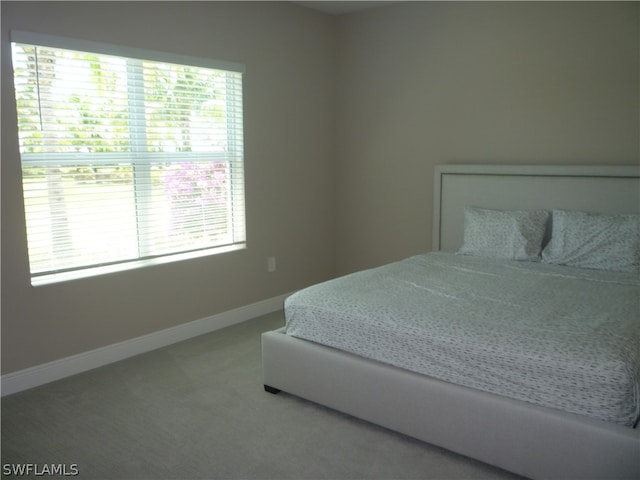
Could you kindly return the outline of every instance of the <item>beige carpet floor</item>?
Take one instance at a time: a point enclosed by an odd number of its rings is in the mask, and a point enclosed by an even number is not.
[[[261,377],[260,333],[283,325],[282,311],[268,315],[79,375],[3,398],[1,402],[3,476],[7,465],[33,464],[37,466],[66,464],[68,470],[75,465],[80,479],[472,479],[516,479],[514,475],[339,413],[284,393],[274,395],[264,392]]]

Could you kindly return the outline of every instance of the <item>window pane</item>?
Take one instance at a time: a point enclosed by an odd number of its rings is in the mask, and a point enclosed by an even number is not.
[[[61,270],[88,265],[97,265],[137,258],[136,223],[132,168],[127,165],[93,167],[85,165],[60,167],[23,167],[23,180],[30,262],[32,273]]]
[[[148,255],[160,255],[168,252],[198,250],[213,245],[221,245],[233,243],[233,233],[230,227],[231,217],[229,182],[229,168],[226,162],[190,162],[153,165],[151,172],[152,180],[148,222],[145,226],[146,231],[144,237],[149,239]]]
[[[13,57],[21,151],[37,153],[58,153],[127,152],[131,151],[128,123],[126,63],[124,59],[41,47],[14,45]]]
[[[209,69],[145,62],[143,68],[147,133],[147,150],[158,152],[228,152],[228,132],[225,107],[226,95],[226,73]]]

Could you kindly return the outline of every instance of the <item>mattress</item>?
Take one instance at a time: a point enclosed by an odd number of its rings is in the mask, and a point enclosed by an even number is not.
[[[621,425],[634,426],[639,417],[640,350],[640,275],[576,268],[530,262],[504,261],[439,252],[433,252],[321,283],[295,293],[285,300],[286,334],[456,384]]]

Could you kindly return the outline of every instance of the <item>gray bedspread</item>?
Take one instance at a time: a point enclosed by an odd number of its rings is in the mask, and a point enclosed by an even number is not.
[[[434,252],[349,275],[316,285],[293,294],[285,302],[287,334],[453,383],[537,404],[628,426],[635,425],[639,416],[640,352],[640,275],[575,268],[529,262],[504,261],[438,252]]]

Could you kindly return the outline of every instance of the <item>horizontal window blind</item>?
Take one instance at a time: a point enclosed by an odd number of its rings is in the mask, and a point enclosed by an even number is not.
[[[153,53],[154,60],[144,60],[137,50],[135,56],[117,56],[98,52],[72,49],[73,40],[34,36],[40,40],[51,40],[44,45],[26,42],[28,34],[13,35],[12,52],[30,267],[33,277],[245,243],[243,141],[242,72],[198,66],[190,56],[191,64],[158,61],[161,54]]]

